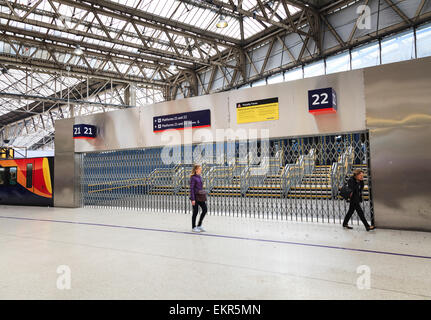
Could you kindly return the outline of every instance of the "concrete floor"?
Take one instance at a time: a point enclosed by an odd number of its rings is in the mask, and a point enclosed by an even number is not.
[[[354,226],[354,230],[344,230],[339,225],[273,221],[215,216],[207,216],[204,222],[207,232],[198,235],[190,232],[191,216],[178,213],[162,213],[112,210],[47,208],[0,206],[0,299],[386,299],[431,299],[431,233],[399,231],[378,229],[367,233],[362,226]]]

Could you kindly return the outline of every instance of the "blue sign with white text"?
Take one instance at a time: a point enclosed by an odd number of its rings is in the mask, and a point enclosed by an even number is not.
[[[322,88],[324,89],[308,90],[309,112],[316,114],[325,113],[335,113],[337,110],[337,98],[335,90],[332,88]]]
[[[167,115],[153,117],[153,132],[158,132],[166,130],[180,130],[186,128],[193,128],[210,127],[211,123],[210,109],[196,111]]]

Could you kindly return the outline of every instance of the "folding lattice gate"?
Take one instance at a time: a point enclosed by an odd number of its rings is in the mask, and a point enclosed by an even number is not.
[[[208,201],[209,214],[241,217],[339,223],[346,213],[348,204],[337,195],[339,188],[354,169],[359,168],[365,172],[365,184],[363,208],[368,220],[373,221],[373,214],[371,194],[371,176],[369,168],[369,144],[367,132],[334,135],[277,139],[267,141],[229,142],[208,144],[196,146],[181,146],[171,149],[154,148],[110,151],[80,154],[81,186],[81,205],[87,207],[119,208],[165,212],[191,212],[191,204],[188,198],[188,182],[192,163],[200,163],[203,167],[202,175],[205,188],[209,192]],[[355,214],[353,223],[360,223]]]

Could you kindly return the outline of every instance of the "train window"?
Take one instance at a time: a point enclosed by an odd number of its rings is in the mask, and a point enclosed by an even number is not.
[[[2,167],[0,167],[0,185],[5,185],[6,183],[6,168]]]
[[[9,170],[9,185],[16,185],[17,183],[17,167],[10,167]]]
[[[32,188],[32,176],[33,178],[32,172],[32,168],[33,166],[30,162],[28,165],[27,163],[26,180],[26,188]]]

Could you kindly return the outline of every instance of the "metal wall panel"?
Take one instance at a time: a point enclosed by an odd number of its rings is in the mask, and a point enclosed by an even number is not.
[[[55,148],[54,171],[54,206],[59,207],[78,207],[79,186],[78,180],[80,175],[76,170],[75,154],[74,150],[73,131],[74,119],[70,118],[55,122]]]
[[[55,148],[55,153],[68,152],[74,152],[73,128],[74,122],[73,117],[68,119],[58,120],[55,121],[55,142],[54,140]]]
[[[223,137],[217,140],[217,129],[252,129],[256,130],[269,129],[269,138],[340,133],[365,130],[365,104],[363,86],[363,70],[351,71],[281,83],[208,95],[160,103],[139,108],[128,109],[79,117],[76,117],[75,123],[86,123],[95,125],[100,128],[100,133],[98,138],[94,140],[79,140],[75,142],[75,152],[86,152],[132,148],[144,148],[161,146],[167,144],[163,133],[154,133],[152,129],[154,116],[172,114],[207,109],[211,109],[211,128],[193,129],[193,142],[200,142],[198,138],[201,134],[210,132],[217,141],[223,141]],[[279,97],[279,120],[238,124],[236,117],[236,103],[269,98]],[[337,97],[339,106],[336,114],[313,115],[308,112],[308,89],[333,87],[337,93]],[[172,144],[180,144],[185,142],[184,131],[178,131],[172,134]]]
[[[366,69],[364,73],[367,114],[367,126],[370,130],[370,167],[373,177],[372,194],[374,205],[376,225],[380,227],[431,231],[431,185],[430,181],[431,173],[431,110],[430,106],[431,96],[431,58],[417,60],[387,65]]]
[[[417,126],[405,126],[376,129],[370,130],[371,170],[373,177],[372,186],[376,226],[385,228],[431,231],[431,185],[430,181],[431,173],[431,126],[427,125]]]
[[[77,202],[76,194],[76,190],[77,186],[75,182],[76,181],[75,168],[75,153],[71,152],[64,152],[55,154],[54,167],[55,172],[54,175],[55,182],[54,185],[54,207],[69,207],[71,208],[78,207]]]

